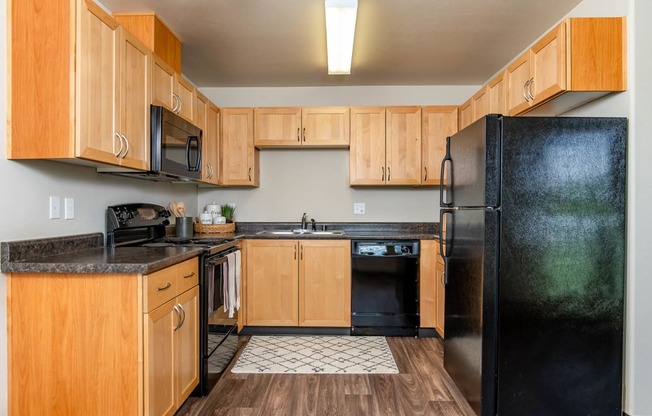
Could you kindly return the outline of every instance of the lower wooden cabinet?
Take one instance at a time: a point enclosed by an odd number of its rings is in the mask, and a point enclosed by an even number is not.
[[[350,326],[350,240],[247,240],[247,258],[246,289],[247,295],[246,326],[317,326],[340,327]]]
[[[442,338],[444,335],[444,321],[445,289],[443,276],[444,270],[444,262],[440,255],[439,240],[421,240],[420,269],[420,326],[423,328],[434,328]]]
[[[194,258],[151,274],[70,274],[16,273],[7,275],[7,310],[8,376],[11,381],[8,387],[9,415],[96,415],[100,414],[123,415],[158,415],[173,414],[197,384],[199,371],[198,302],[198,260]],[[179,304],[185,311],[185,322],[175,310]]]

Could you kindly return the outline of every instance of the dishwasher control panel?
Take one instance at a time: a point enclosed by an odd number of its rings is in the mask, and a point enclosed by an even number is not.
[[[418,256],[419,252],[419,241],[354,241],[352,243],[352,254],[362,256]]]

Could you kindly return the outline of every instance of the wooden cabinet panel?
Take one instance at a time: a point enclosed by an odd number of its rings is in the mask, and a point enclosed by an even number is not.
[[[505,70],[488,82],[489,106],[489,113],[496,114],[507,115],[508,111],[507,110],[506,94],[507,88],[506,89]]]
[[[208,162],[206,156],[205,158],[207,147],[206,143],[207,129],[207,114],[209,102],[207,98],[197,91],[196,90],[194,97],[194,102],[195,112],[193,124],[200,128],[202,131],[202,159],[201,174],[202,172],[201,180],[206,181],[209,174],[209,169],[207,165]]]
[[[220,154],[222,185],[259,186],[259,165],[258,150],[254,148],[253,123],[253,108],[223,108],[221,112],[222,148]]]
[[[436,266],[437,248],[438,240],[420,240],[419,277],[419,289],[420,327],[425,328],[435,328],[437,315],[437,273]]]
[[[151,100],[150,93],[151,53],[137,38],[124,29],[120,27],[120,53],[119,60],[120,64],[119,92],[119,104],[120,123],[117,131],[124,136],[126,148],[123,153],[120,164],[122,166],[145,170],[149,168],[150,162],[150,104]]]
[[[351,311],[351,253],[350,240],[332,240],[310,241],[299,241],[300,252],[299,269],[299,326],[306,326],[350,327]]]
[[[311,107],[301,109],[302,131],[302,146],[327,147],[348,147],[350,142],[349,137],[350,122],[349,107]]]
[[[475,121],[489,114],[490,104],[488,90],[487,86],[483,86],[473,97],[472,113],[473,112],[472,120]]]
[[[177,406],[175,380],[174,376],[176,364],[175,349],[175,328],[180,321],[180,316],[176,309],[176,298],[173,299],[146,314],[144,321],[145,344],[144,351],[144,379],[145,415],[173,415]]]
[[[176,287],[176,293],[182,293],[199,284],[198,275],[199,275],[198,266],[198,261],[197,257],[169,267],[168,269],[172,267],[174,268]]]
[[[297,325],[298,319],[298,269],[297,265],[298,243],[294,240],[247,240],[247,324],[254,326],[288,326]]]
[[[220,109],[209,101],[206,113],[206,127],[203,138],[203,152],[202,156],[204,160],[203,182],[216,185],[220,183],[220,166],[219,162],[220,150],[220,139],[219,135],[220,127]]]
[[[421,152],[422,166],[423,167],[421,185],[440,185],[440,172],[441,162],[445,155],[446,149],[446,138],[454,134],[458,131],[458,107],[454,106],[433,106],[422,108],[422,148]]]
[[[460,106],[459,110],[460,120],[460,125],[459,130],[461,130],[473,122],[473,98],[471,98]]]
[[[350,160],[349,181],[350,185],[380,185],[385,183],[385,107],[353,107],[351,111],[351,139],[349,156]]]
[[[195,111],[194,107],[195,101],[195,88],[190,82],[181,76],[177,74],[177,81],[175,85],[175,93],[178,98],[179,105],[176,113],[192,122],[195,120]]]
[[[526,83],[530,80],[529,51],[522,55],[509,65],[506,71],[507,99],[507,103],[509,115],[515,115],[529,108],[529,99],[526,90]]]
[[[531,106],[536,105],[557,95],[566,89],[566,37],[565,33],[566,23],[562,22],[534,45],[530,50],[531,51],[530,60],[530,83],[526,89],[531,98]]]
[[[435,328],[441,337],[443,338],[445,334],[444,332],[445,312],[445,286],[444,282],[445,264],[440,254],[439,245],[437,244],[436,250],[437,250],[435,270],[436,278],[436,304],[437,308],[436,315],[436,321]]]
[[[156,105],[160,105],[165,107],[172,111],[176,108],[177,102],[175,97],[176,75],[175,71],[163,61],[163,59],[155,55],[153,59],[152,68],[152,104]]]
[[[301,145],[301,109],[292,107],[275,108],[254,108],[255,126],[254,131],[255,135],[254,142],[255,146],[259,147],[270,146],[297,146]]]
[[[194,287],[179,295],[176,300],[178,305],[182,312],[182,322],[180,327],[176,331],[175,355],[176,383],[176,408],[180,407],[199,383],[199,353],[200,349],[199,344],[199,288],[196,284]]]
[[[386,183],[393,185],[418,185],[422,182],[420,178],[421,162],[421,107],[387,107],[386,112]]]

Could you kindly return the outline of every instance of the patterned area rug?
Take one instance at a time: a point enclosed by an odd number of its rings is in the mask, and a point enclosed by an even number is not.
[[[249,341],[232,370],[233,373],[262,373],[337,374],[395,374],[399,372],[390,349],[384,337],[380,336],[253,336]]]

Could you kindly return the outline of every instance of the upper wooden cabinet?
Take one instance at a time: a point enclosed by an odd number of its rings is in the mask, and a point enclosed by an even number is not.
[[[247,325],[256,326],[311,326],[345,327],[350,326],[350,257],[350,240],[247,240],[247,271],[246,275],[247,307],[246,313]]]
[[[490,109],[490,98],[488,86],[484,86],[472,97],[473,101],[472,110],[473,113],[472,120],[475,121],[483,117],[489,113]]]
[[[505,70],[492,79],[488,84],[489,106],[489,114],[498,114],[507,115],[507,105],[506,96],[507,88],[505,78]]]
[[[458,131],[458,106],[431,106],[422,108],[422,148],[421,152],[422,168],[422,185],[440,185],[440,172],[441,162],[445,155],[446,149],[446,138],[454,134]]]
[[[471,97],[463,104],[459,108],[459,130],[461,130],[472,123],[474,114],[473,113],[473,97]]]
[[[203,131],[203,139],[202,144],[203,148],[202,155],[203,160],[202,179],[203,182],[215,185],[220,184],[220,167],[219,163],[220,157],[220,139],[219,135],[220,127],[220,110],[213,103],[209,101],[207,106],[206,115],[206,125]]]
[[[359,107],[351,108],[351,143],[349,156],[350,160],[350,185],[418,185],[422,182],[420,178],[421,162],[421,108],[414,107]]]
[[[180,115],[196,125],[195,114],[196,96],[196,91],[193,85],[186,79],[177,73],[159,57],[155,56],[153,61],[152,70],[152,104],[164,106],[175,113]]]
[[[565,108],[552,113],[560,113],[589,101],[609,92],[626,90],[625,18],[616,18],[570,18],[561,23],[539,40],[526,52],[509,65],[506,71],[507,85],[507,99],[509,115],[517,115],[528,111],[566,92],[574,93],[564,97]]]
[[[349,147],[349,109],[345,107],[309,107],[305,108],[289,107],[275,107],[273,108],[255,108],[255,147],[297,147],[301,146],[330,148],[331,147]]]
[[[130,14],[114,13],[113,15],[114,19],[137,37],[137,38],[165,62],[177,73],[181,73],[181,43],[178,38],[160,19],[155,13]]]
[[[145,170],[149,168],[149,118],[151,54],[144,45],[123,29],[105,12],[92,1],[79,0],[65,3],[12,0],[11,4],[10,65],[7,157],[11,159],[30,159],[47,158],[72,161],[79,159]],[[32,68],[48,68],[43,71],[36,71]]]
[[[221,148],[220,155],[221,181],[223,185],[246,186],[259,186],[259,150],[254,147],[254,113],[253,108],[221,108]]]

